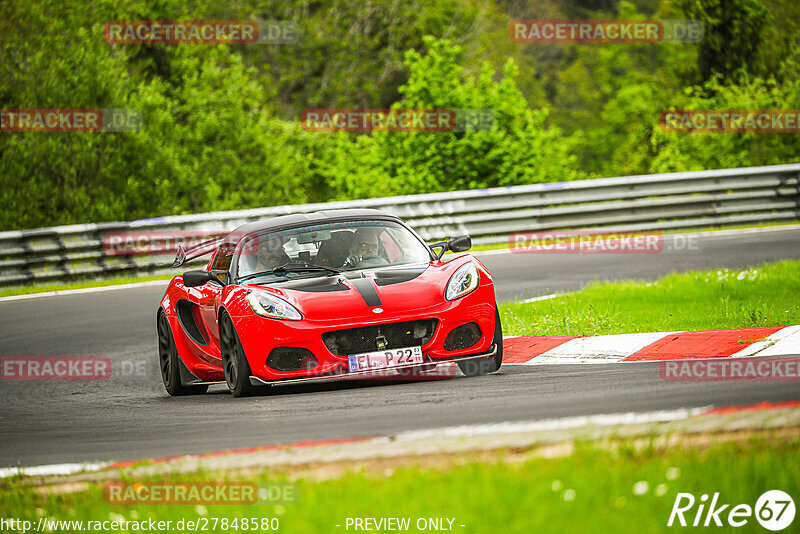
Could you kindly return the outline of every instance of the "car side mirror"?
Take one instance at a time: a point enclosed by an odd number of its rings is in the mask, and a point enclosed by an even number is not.
[[[455,236],[446,241],[438,242],[430,245],[430,249],[441,248],[440,252],[436,254],[436,259],[440,260],[447,251],[458,252],[464,252],[470,249],[472,244],[471,241],[471,237],[467,235],[461,235],[459,236]]]
[[[471,237],[468,235],[461,235],[452,237],[448,241],[448,249],[453,252],[464,252],[469,250],[472,246]]]
[[[186,287],[194,287],[201,286],[210,281],[214,281],[223,286],[226,284],[218,277],[217,273],[203,270],[191,270],[185,272],[183,275],[183,282]]]

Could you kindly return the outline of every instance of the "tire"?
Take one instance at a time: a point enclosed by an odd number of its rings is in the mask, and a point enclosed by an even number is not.
[[[221,348],[223,369],[227,385],[232,395],[237,398],[253,395],[258,389],[250,383],[251,370],[245,355],[243,347],[229,315],[223,312],[220,321]]]
[[[459,368],[464,375],[469,377],[478,376],[495,372],[501,367],[503,350],[503,340],[502,327],[499,314],[499,310],[496,309],[495,328],[493,343],[497,348],[495,355],[483,358],[463,360],[457,362]]]
[[[167,392],[171,396],[178,396],[200,394],[206,393],[208,385],[192,386],[187,386],[182,383],[180,376],[180,362],[172,332],[164,310],[159,310],[157,321],[159,365],[163,382]]]

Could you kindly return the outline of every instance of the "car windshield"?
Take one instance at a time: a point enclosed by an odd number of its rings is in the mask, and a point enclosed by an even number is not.
[[[414,264],[427,263],[431,259],[429,249],[414,235],[400,224],[389,221],[346,221],[298,228],[250,236],[240,242],[236,274],[239,280],[246,278],[257,279],[264,277],[280,279],[333,275],[338,271],[348,271]]]

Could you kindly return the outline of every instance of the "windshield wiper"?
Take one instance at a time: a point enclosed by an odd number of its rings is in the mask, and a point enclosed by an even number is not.
[[[270,270],[253,273],[240,277],[236,281],[240,283],[256,277],[268,275],[280,275],[281,273],[296,272],[319,271],[326,271],[335,274],[339,274],[344,272],[340,269],[311,264],[297,263],[290,262],[276,267]]]
[[[327,271],[336,274],[344,272],[340,269],[312,264],[299,263],[289,262],[274,268],[271,272],[275,273],[286,272],[320,271]]]
[[[237,282],[242,282],[249,279],[267,275],[278,274],[270,270],[268,271],[264,271],[253,273],[237,278]]]

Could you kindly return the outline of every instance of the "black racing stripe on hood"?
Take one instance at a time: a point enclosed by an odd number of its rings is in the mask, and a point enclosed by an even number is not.
[[[358,279],[349,280],[362,297],[367,305],[368,306],[372,307],[381,305],[381,300],[372,282],[369,278],[358,278]]]

